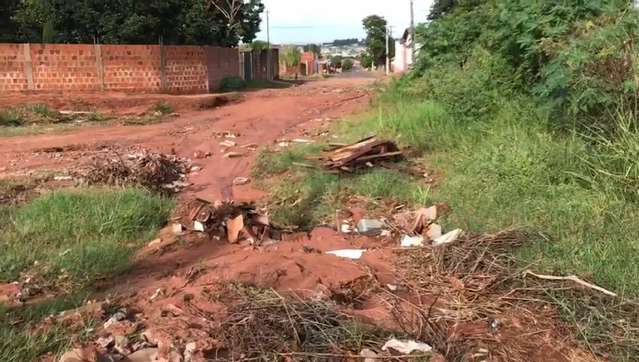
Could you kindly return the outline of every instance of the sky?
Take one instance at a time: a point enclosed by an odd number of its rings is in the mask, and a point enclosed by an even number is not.
[[[393,28],[394,36],[399,37],[410,24],[410,0],[263,0],[270,17],[270,30],[271,42],[276,44],[287,43],[303,44],[329,42],[335,39],[354,38],[364,38],[365,34],[362,27],[362,19],[369,15],[379,15],[385,18]],[[415,16],[416,23],[425,21],[433,0],[414,0]],[[267,40],[265,15],[263,16],[262,30],[258,35],[258,39]]]

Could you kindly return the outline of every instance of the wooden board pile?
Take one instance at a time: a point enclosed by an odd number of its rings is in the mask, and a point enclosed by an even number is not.
[[[320,158],[323,162],[323,167],[327,170],[339,170],[349,172],[361,167],[372,167],[376,163],[387,161],[398,161],[403,159],[403,153],[399,149],[396,144],[391,141],[381,140],[373,136],[349,145],[342,145],[324,152]]]
[[[268,216],[259,212],[253,204],[247,203],[241,203],[237,204],[232,201],[218,202],[212,203],[201,199],[197,199],[191,203],[188,217],[193,223],[193,229],[197,231],[219,236],[226,237],[229,243],[236,243],[243,239],[247,240],[252,244],[259,244],[263,241],[268,240],[281,240],[282,236],[282,231],[271,225]]]

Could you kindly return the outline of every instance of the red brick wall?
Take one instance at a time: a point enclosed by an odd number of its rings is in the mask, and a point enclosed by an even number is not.
[[[62,90],[95,90],[99,89],[98,75],[94,47],[89,45],[43,45],[31,44],[30,49],[33,71],[33,80],[35,90],[43,90],[47,91]]]
[[[109,90],[126,91],[157,92],[161,92],[161,54],[159,46],[151,45],[100,45],[101,55],[104,72],[104,89]]]
[[[238,49],[190,46],[164,46],[163,50],[159,45],[133,45],[45,44],[0,44],[0,92],[21,91],[83,91],[96,90],[146,92],[199,93],[215,90],[222,78],[239,75]]]
[[[200,93],[208,91],[207,60],[206,51],[204,47],[192,46],[165,46],[165,66],[167,87],[167,91],[181,93]]]
[[[27,80],[24,68],[24,49],[22,44],[0,44],[0,91],[19,91],[27,89]]]
[[[239,54],[237,49],[224,48],[218,47],[206,47],[206,52],[208,72],[209,89],[214,90],[219,89],[221,80],[229,75],[238,76],[240,71]]]

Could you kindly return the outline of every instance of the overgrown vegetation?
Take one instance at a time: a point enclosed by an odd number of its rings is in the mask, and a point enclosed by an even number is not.
[[[639,178],[636,61],[635,43],[639,22],[637,13],[628,1],[461,1],[448,2],[434,21],[417,29],[422,47],[414,73],[392,83],[380,97],[376,110],[363,120],[341,124],[337,133],[349,141],[375,132],[395,139],[437,173],[437,186],[429,188],[421,181],[400,176],[406,184],[387,178],[389,192],[378,189],[368,195],[398,197],[406,201],[447,202],[453,211],[444,221],[445,230],[459,227],[474,233],[489,233],[507,229],[525,230],[541,236],[516,251],[522,265],[532,265],[536,271],[556,275],[576,275],[619,293],[621,300],[636,300],[639,296],[639,245],[635,236],[639,234]],[[595,354],[611,353],[618,361],[636,358],[637,322],[617,323],[625,317],[615,300],[597,301],[557,290],[544,296],[558,306],[567,322],[576,326],[577,334]],[[350,177],[318,174],[291,164],[290,181],[275,190],[276,199],[289,199],[288,206],[303,204],[304,208],[283,215],[294,220],[306,209],[327,216],[341,206],[339,193],[358,179],[384,171],[375,170]],[[407,197],[405,190],[424,188],[423,197]],[[350,191],[363,195],[362,184]]]

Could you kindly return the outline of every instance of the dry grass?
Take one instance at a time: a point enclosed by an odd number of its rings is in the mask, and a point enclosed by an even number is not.
[[[392,305],[395,318],[404,331],[429,343],[449,360],[466,360],[485,359],[499,361],[520,361],[537,360],[549,353],[565,354],[569,351],[588,351],[590,355],[604,356],[614,348],[617,356],[621,345],[626,347],[622,354],[629,356],[636,355],[639,344],[636,322],[637,314],[636,303],[615,301],[590,290],[574,289],[575,285],[524,278],[522,265],[512,254],[531,237],[515,231],[505,231],[497,234],[466,238],[456,244],[441,248],[401,251],[399,268],[406,277],[404,282],[411,296],[403,298],[387,291],[386,299]],[[561,300],[570,300],[583,304],[583,308],[594,308],[602,311],[602,321],[615,321],[614,328],[602,332],[599,339],[587,338],[584,348],[577,348],[577,344],[570,336],[584,333],[580,328],[587,321],[572,320],[570,324],[561,322],[557,303]],[[544,345],[544,337],[557,341],[556,350],[539,347]],[[566,292],[574,294],[572,298],[565,298]]]
[[[348,358],[355,358],[362,348],[378,348],[389,337],[388,333],[373,327],[355,322],[352,317],[336,310],[335,306],[326,302],[305,300],[295,296],[283,296],[272,290],[265,290],[237,284],[227,284],[217,293],[225,299],[225,304],[230,306],[228,316],[222,323],[219,337],[225,348],[215,353],[214,359],[243,360],[280,360],[284,358],[298,360],[342,361]]]

